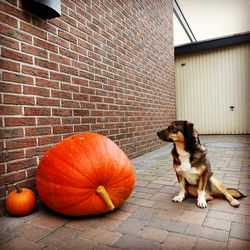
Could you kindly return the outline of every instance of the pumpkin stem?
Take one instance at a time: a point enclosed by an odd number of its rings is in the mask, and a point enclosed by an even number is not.
[[[103,199],[109,208],[110,210],[111,211],[115,209],[115,207],[112,202],[105,188],[103,187],[105,186],[98,186],[97,190],[96,188],[96,193]]]
[[[22,193],[23,192],[22,188],[21,188],[16,184],[14,184],[15,187],[17,191],[17,193]]]

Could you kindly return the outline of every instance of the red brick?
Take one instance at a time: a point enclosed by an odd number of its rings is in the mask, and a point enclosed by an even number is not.
[[[11,73],[7,72],[3,72],[2,75],[2,79],[3,81],[19,83],[29,84],[33,84],[33,78],[28,76],[26,76],[19,74]]]
[[[72,66],[79,69],[80,70],[84,70],[84,71],[88,70],[88,65],[85,63],[78,62],[74,61],[72,61]]]
[[[61,19],[53,18],[55,19],[51,19],[50,18],[49,23],[56,25],[55,26],[67,31],[68,31],[68,27],[67,23],[63,22]],[[70,3],[69,1],[68,3]]]
[[[52,72],[50,74],[50,79],[55,80],[67,82],[70,82],[70,76],[65,74]]]
[[[69,15],[64,15],[61,17],[62,19],[63,20],[68,24],[72,26],[73,26],[77,27],[76,26],[77,21],[72,18],[72,13],[69,17]]]
[[[7,3],[3,2],[2,4],[1,2],[1,10],[4,11],[4,12],[12,15],[18,17],[18,18],[23,20],[29,22],[31,21],[31,17],[27,15],[25,15],[23,11],[21,10],[23,9],[19,9],[12,6]]]
[[[48,33],[55,34],[57,33],[57,28],[52,25],[46,20],[41,20],[41,18],[34,16],[32,18],[33,25],[38,28],[39,28],[44,31],[48,34]],[[46,36],[45,40],[47,38]]]
[[[40,87],[45,87],[50,88],[59,89],[59,83],[60,82],[46,79],[36,79],[36,85]]]
[[[24,152],[23,150],[19,150],[17,151],[4,151],[0,152],[0,162],[6,162],[10,161],[24,158]]]
[[[67,33],[64,31],[59,30],[58,35],[60,37],[67,41],[72,42],[70,43],[75,43],[76,45],[77,39],[77,38],[69,33]]]
[[[17,50],[19,49],[19,42],[13,39],[0,35],[0,43],[1,45],[6,47],[9,48]]]
[[[62,90],[70,92],[77,92],[78,94],[80,87],[78,86],[76,86],[72,84],[65,83],[61,83],[61,90]]]
[[[7,190],[5,186],[3,187],[1,187],[0,190],[0,198],[5,198],[7,194]],[[1,172],[1,169],[0,171]],[[1,174],[2,174],[3,173],[1,173]]]
[[[61,55],[50,53],[50,60],[58,62],[63,64],[70,65],[70,59],[65,57]]]
[[[65,49],[60,47],[59,49],[59,53],[62,55],[71,59],[78,60],[79,55],[71,50]]]
[[[73,94],[73,98],[74,100],[83,101],[89,101],[90,99],[89,95],[87,94]]]
[[[0,186],[12,184],[21,180],[25,179],[25,171],[21,171],[23,172],[18,172],[10,174],[8,174],[0,176]]]
[[[14,126],[34,126],[36,125],[36,121],[35,118],[19,117],[15,117],[11,118],[5,118],[5,125],[9,127]]]
[[[78,84],[82,86],[88,86],[88,80],[85,79],[72,77],[72,83],[74,84]]]
[[[35,103],[34,97],[23,96],[17,95],[9,95],[5,94],[4,97],[4,103],[7,104],[24,105],[34,105]]]
[[[28,147],[32,147],[36,146],[36,138],[31,138],[29,139],[16,139],[8,141],[7,141],[6,145],[6,149],[8,150],[13,149],[24,148]]]
[[[51,93],[52,98],[67,99],[72,99],[72,94],[69,92],[64,91],[52,90]]]
[[[15,138],[22,137],[24,133],[23,134],[23,129],[21,128],[10,129],[8,128],[2,128],[0,132],[0,139],[4,139]]]
[[[57,109],[53,109],[52,111],[52,115],[55,116],[63,116],[63,117],[67,116],[71,116],[72,118],[72,109],[64,109],[61,108]]]
[[[16,171],[27,168],[33,167],[37,165],[37,160],[33,158],[34,159],[27,159],[15,161],[16,162],[7,163],[7,171],[10,172]]]
[[[45,98],[39,98],[41,97],[37,98],[36,104],[39,106],[60,106],[60,101],[55,99]]]
[[[48,78],[48,71],[46,70],[40,69],[36,67],[29,66],[23,65],[22,68],[22,73],[34,76],[39,75],[41,77]]]
[[[30,54],[44,58],[48,58],[48,54],[47,50],[43,49],[44,48],[39,48],[26,44],[22,43],[21,46],[21,51],[26,53]]]
[[[62,124],[65,125],[70,124],[75,125],[80,124],[80,118],[78,117],[75,118],[71,116],[67,116],[69,117],[62,118]]]
[[[22,22],[20,24],[20,29],[28,33],[39,37],[43,39],[47,39],[47,32],[46,32],[41,29],[36,28],[36,26],[26,23]]]
[[[0,23],[0,29],[2,34],[16,39],[20,41],[21,41],[31,44],[32,42],[32,36],[29,35],[22,32],[21,31],[10,28]],[[10,41],[9,39],[8,41]],[[13,43],[12,44],[13,46]]]
[[[79,74],[79,70],[75,68],[66,66],[64,65],[60,65],[60,72],[66,73],[67,74],[74,75],[78,76]]]
[[[74,116],[88,116],[89,114],[89,110],[79,109],[81,110],[73,110]]]
[[[78,101],[66,100],[62,100],[62,107],[71,108],[76,108],[74,109],[80,108],[80,105]]]
[[[35,178],[37,173],[37,167],[32,167],[34,168],[27,169],[26,172],[26,178]]]
[[[6,48],[2,48],[2,57],[7,58],[18,61],[23,62],[25,62],[31,64],[33,60],[32,61],[32,57],[26,54],[11,50],[10,50]]]
[[[31,136],[35,136],[46,135],[51,134],[51,128],[49,127],[37,127],[33,128],[25,128],[25,135],[30,137]]]
[[[83,47],[88,50],[93,51],[94,49],[93,45],[92,45],[88,43],[84,40],[79,40],[78,44],[79,42],[79,46]]]
[[[49,35],[49,39],[48,40],[53,43],[55,43],[61,46],[66,48],[67,50],[69,47],[69,42],[57,36],[51,34],[47,34]]]
[[[81,46],[78,46],[74,44],[70,44],[70,49],[76,52],[80,55],[88,56],[87,55],[87,50]]]
[[[22,113],[22,109],[21,107],[13,106],[6,105],[4,106],[0,106],[0,115],[21,115]]]
[[[74,125],[74,132],[82,133],[83,132],[89,132],[90,130],[90,125]]]
[[[16,18],[10,17],[10,16],[3,13],[1,13],[0,20],[2,23],[5,23],[14,27],[17,28],[18,23]]]
[[[50,116],[51,113],[50,108],[40,107],[24,107],[24,114],[27,116]]]
[[[0,59],[0,68],[7,70],[18,72],[20,72],[20,63],[17,63],[15,62],[2,59]]]
[[[55,125],[60,124],[60,118],[51,118],[48,117],[44,118],[40,118],[36,119],[39,121],[37,122],[39,126],[42,125]]]
[[[34,178],[28,178],[30,179],[26,179],[22,180],[18,183],[20,187],[26,188],[30,188],[30,189],[34,188],[34,187],[36,183],[36,179]]]
[[[73,131],[73,127],[71,126],[56,126],[58,127],[53,127],[53,134],[57,134],[72,133]]]
[[[38,141],[38,145],[40,146],[50,144],[54,144],[60,141],[61,139],[60,135],[56,136],[49,136],[39,137]]]
[[[91,102],[103,102],[103,97],[99,96],[91,96],[90,99]]]
[[[58,52],[58,46],[40,39],[34,38],[34,45],[44,49],[46,49],[53,52]]]
[[[4,140],[0,141],[0,150],[3,151],[4,149],[4,145],[3,141]]]
[[[42,96],[49,97],[50,95],[50,91],[48,89],[36,87],[30,86],[24,86],[23,89],[23,94],[27,95],[31,95]]]
[[[42,156],[52,147],[48,146],[43,146],[45,147],[40,147],[28,149],[26,151],[26,157],[29,158],[37,156]]]
[[[38,58],[35,58],[35,65],[48,69],[55,70],[55,71],[58,70],[58,64],[50,61]],[[40,74],[39,75],[40,77]]]

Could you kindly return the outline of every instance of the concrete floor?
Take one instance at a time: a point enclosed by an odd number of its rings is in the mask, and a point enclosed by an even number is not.
[[[241,204],[239,208],[232,208],[225,199],[215,199],[209,202],[207,208],[201,209],[196,206],[196,198],[187,197],[182,203],[174,203],[170,200],[178,191],[178,185],[175,173],[172,166],[172,159],[170,152],[172,148],[170,144],[152,152],[132,160],[136,175],[136,182],[134,190],[131,196],[121,207],[110,213],[104,215],[73,218],[59,215],[48,209],[39,201],[36,209],[32,214],[22,217],[14,217],[7,215],[0,217],[0,249],[22,249],[26,250],[41,249],[51,250],[56,249],[140,249],[144,250],[149,249],[230,249],[235,250],[250,249],[250,235],[249,230],[250,218],[249,199],[250,181],[249,177],[250,169],[250,136],[200,136],[201,142],[208,148],[208,157],[211,163],[213,172],[228,187],[237,188],[249,197],[240,200]]]

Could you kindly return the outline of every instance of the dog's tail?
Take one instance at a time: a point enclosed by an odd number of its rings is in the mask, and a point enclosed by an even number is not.
[[[228,188],[227,190],[232,196],[233,197],[236,199],[240,199],[246,197],[246,196],[236,189],[234,188]]]

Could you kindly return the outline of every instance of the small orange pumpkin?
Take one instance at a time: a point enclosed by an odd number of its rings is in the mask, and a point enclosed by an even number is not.
[[[20,188],[17,184],[13,185],[15,186],[16,190],[12,191],[8,196],[6,200],[6,208],[9,213],[16,216],[21,216],[26,215],[33,211],[35,207],[36,203],[36,198],[34,193],[32,190],[25,188]]]
[[[106,137],[95,133],[80,133],[67,138],[57,144],[46,153],[39,164],[36,179],[36,184],[39,196],[48,207],[57,212],[65,215],[78,216],[104,213],[113,210],[118,207],[128,198],[132,191],[135,181],[135,177],[132,165],[126,155],[113,141]]]

